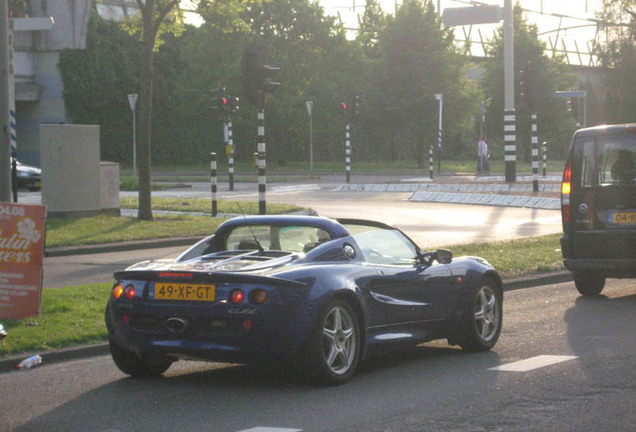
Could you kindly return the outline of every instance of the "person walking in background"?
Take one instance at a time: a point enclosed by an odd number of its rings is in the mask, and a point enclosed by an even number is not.
[[[489,174],[490,172],[489,159],[488,161],[489,156],[488,147],[486,140],[486,135],[482,135],[481,139],[478,144],[478,174]]]

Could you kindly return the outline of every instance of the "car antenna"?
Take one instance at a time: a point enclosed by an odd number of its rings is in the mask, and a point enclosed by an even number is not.
[[[265,251],[260,242],[254,233],[251,227],[252,226],[248,224],[247,226],[254,240],[258,247],[259,253],[263,253]],[[238,201],[235,202],[238,207],[241,214],[244,220],[247,222],[247,219],[243,210]]]

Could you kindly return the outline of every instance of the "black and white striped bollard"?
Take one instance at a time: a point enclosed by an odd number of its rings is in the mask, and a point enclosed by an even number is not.
[[[544,141],[542,144],[542,149],[543,169],[543,177],[546,177],[547,173],[547,143]]]
[[[434,171],[433,151],[433,145],[432,143],[429,147],[429,173],[430,179],[433,179]]]

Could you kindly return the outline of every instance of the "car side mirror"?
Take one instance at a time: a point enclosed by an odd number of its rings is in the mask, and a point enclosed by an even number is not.
[[[447,249],[438,249],[435,253],[435,259],[441,264],[449,264],[451,263],[453,258],[453,252]]]

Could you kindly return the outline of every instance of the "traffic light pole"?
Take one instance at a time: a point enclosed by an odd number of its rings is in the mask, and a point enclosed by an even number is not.
[[[345,138],[345,154],[346,176],[346,183],[350,183],[350,169],[351,157],[350,159],[351,154],[350,133],[350,125],[349,121],[345,118],[345,131],[346,129]]]
[[[538,147],[537,124],[537,113],[533,112],[531,115],[532,124],[531,126],[532,130],[531,139],[532,164],[533,182],[533,192],[539,192],[538,179],[538,174],[539,168],[538,155],[539,151]]]
[[[10,134],[10,114],[9,65],[8,46],[9,42],[8,37],[8,4],[7,0],[0,0],[0,202],[11,202],[12,194]]]
[[[210,153],[211,157],[211,197],[212,201],[211,214],[212,218],[217,216],[217,183],[218,185],[217,178],[217,162],[216,153]]]
[[[516,122],[514,92],[514,58],[513,21],[512,0],[504,0],[504,7],[504,94],[505,98],[504,113],[504,139],[505,183],[512,183],[516,181]]]
[[[265,131],[264,124],[265,115],[264,104],[264,100],[257,114],[258,137],[257,146],[257,159],[259,184],[258,185],[259,211],[260,215],[266,215],[266,146],[264,136]]]
[[[230,116],[227,124],[228,138],[228,146],[227,150],[228,160],[229,187],[229,191],[234,191],[234,149],[233,138],[232,121]]]

